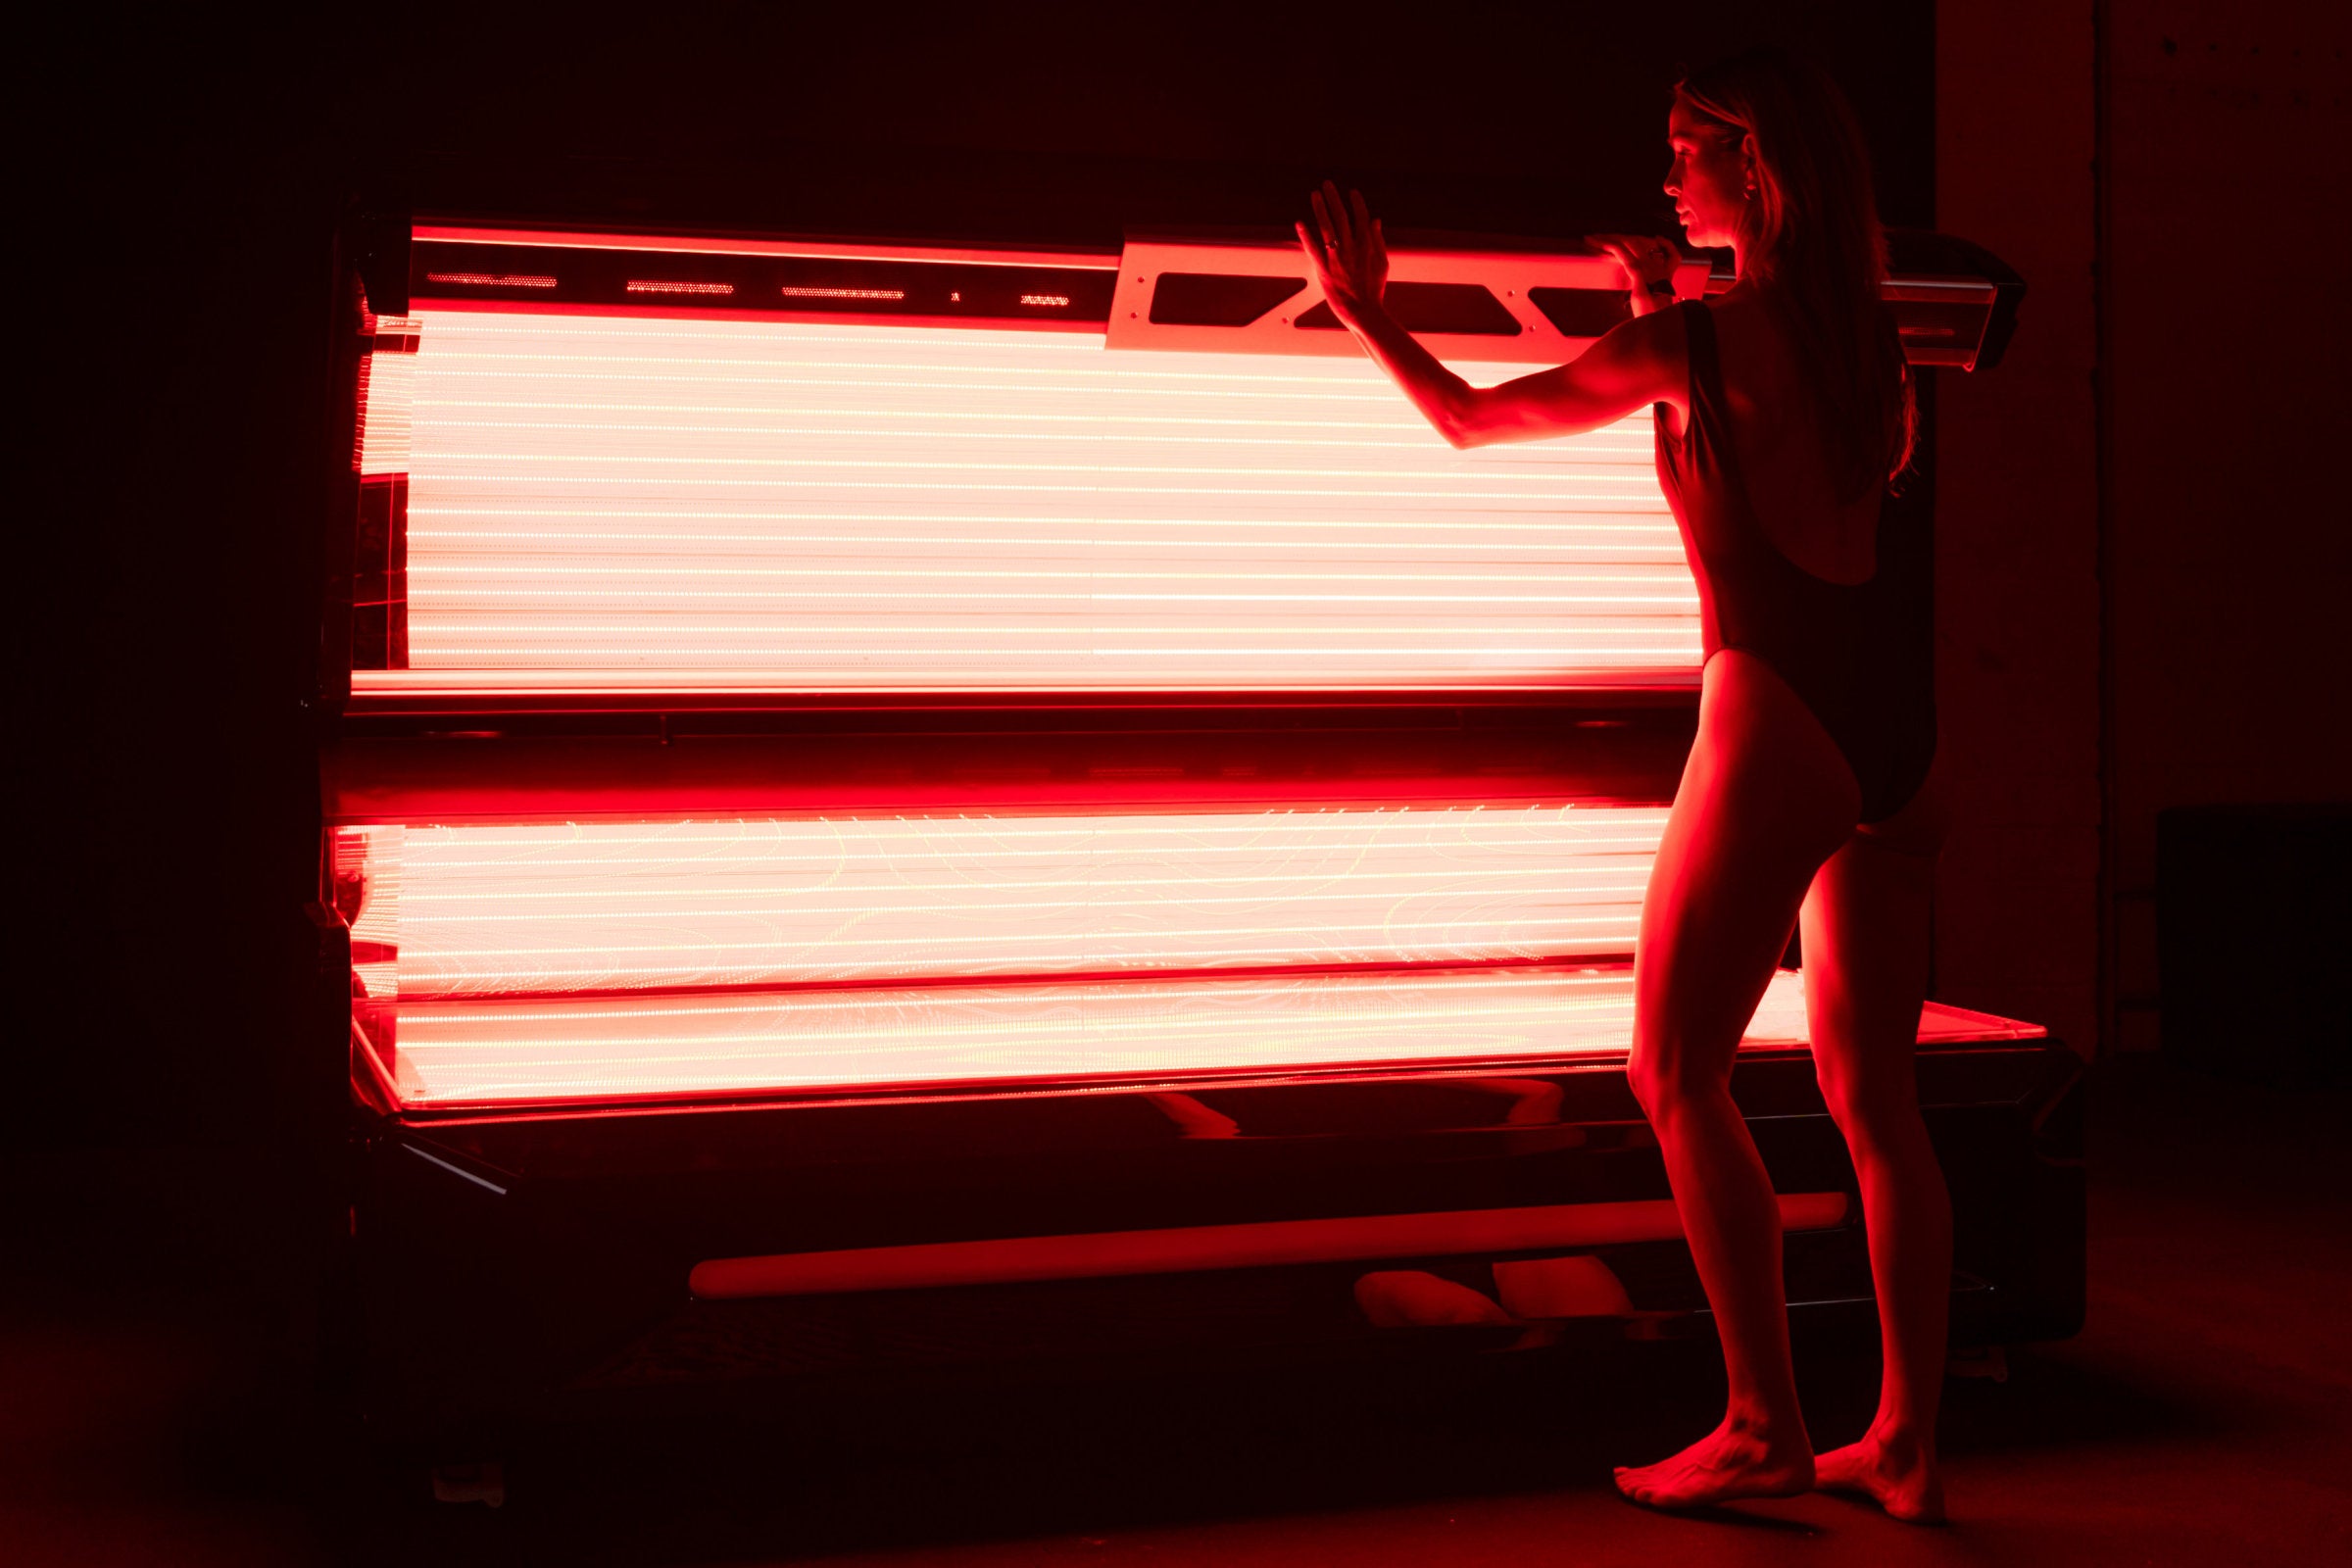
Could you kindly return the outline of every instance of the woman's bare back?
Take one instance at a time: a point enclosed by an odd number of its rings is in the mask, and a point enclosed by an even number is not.
[[[1869,580],[1875,572],[1880,491],[1874,484],[1857,500],[1839,500],[1816,399],[1806,391],[1800,367],[1787,331],[1765,300],[1741,289],[1709,303],[1717,332],[1722,379],[1731,415],[1733,441],[1755,517],[1766,537],[1793,565],[1827,581],[1849,585]]]

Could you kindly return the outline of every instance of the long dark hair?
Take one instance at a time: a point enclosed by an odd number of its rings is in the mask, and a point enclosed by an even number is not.
[[[1849,500],[1900,474],[1911,459],[1917,436],[1916,400],[1900,341],[1881,294],[1886,271],[1886,240],[1876,208],[1867,150],[1847,100],[1825,71],[1768,47],[1744,53],[1689,74],[1676,85],[1676,95],[1690,111],[1734,138],[1752,136],[1755,142],[1755,194],[1742,220],[1741,266],[1788,324],[1822,413],[1840,493]]]

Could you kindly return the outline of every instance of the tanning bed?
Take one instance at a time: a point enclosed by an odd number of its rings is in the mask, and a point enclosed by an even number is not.
[[[1399,1345],[1599,1342],[1704,1328],[1705,1312],[1652,1138],[1625,1083],[1639,903],[1695,718],[1697,598],[1653,469],[1646,413],[1583,437],[1460,453],[1437,439],[1351,344],[1287,247],[1157,236],[1110,253],[416,226],[349,263],[342,503],[331,525],[322,688],[321,1008],[348,1132],[350,1315],[365,1409],[390,1433],[492,1432],[539,1413],[649,1398],[728,1399],[788,1380],[1071,1359],[1387,1353]],[[2071,1333],[2081,1313],[2082,1201],[2076,1057],[2037,1027],[1930,1002],[1920,1022],[1920,1083],[1958,1213],[1955,1335],[1984,1343]],[[1798,971],[1768,988],[1734,1077],[1781,1196],[1793,1311],[1869,1315],[1854,1177],[1812,1079]],[[1474,380],[1571,359],[1627,309],[1606,258],[1500,247],[1398,252],[1389,300],[1404,324]],[[1998,361],[2020,286],[1981,251],[1908,235],[1888,293],[1914,363],[1973,368]],[[1507,1336],[1402,1320],[1363,1285],[1422,1272],[1494,1296]],[[1929,548],[1925,488],[1900,501]]]

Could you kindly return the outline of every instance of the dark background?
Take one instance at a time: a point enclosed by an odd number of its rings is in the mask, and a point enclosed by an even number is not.
[[[1107,7],[701,6],[635,10],[314,9],[299,19],[129,18],[60,45],[33,166],[56,182],[33,224],[36,324],[38,434],[25,455],[38,498],[19,515],[35,552],[19,576],[19,685],[31,701],[18,764],[32,916],[13,947],[12,1040],[55,1083],[20,1104],[29,1137],[73,1143],[263,1137],[285,1103],[290,1052],[329,1049],[298,1035],[317,825],[311,757],[318,564],[334,442],[327,377],[333,234],[347,215],[366,210],[860,235],[1117,244],[1124,224],[1288,224],[1321,176],[1361,183],[1393,226],[1568,236],[1605,227],[1667,232],[1662,117],[1678,70],[1767,37],[1815,52],[1847,87],[1872,137],[1886,220],[1924,225],[1934,219],[1934,34],[1926,4],[1685,5],[1669,27],[1645,8],[1467,6],[1414,13],[1226,5],[1151,9],[1124,21]]]

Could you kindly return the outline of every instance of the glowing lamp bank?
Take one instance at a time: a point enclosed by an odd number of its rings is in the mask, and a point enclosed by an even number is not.
[[[1697,600],[1653,473],[1648,415],[1571,441],[1459,454],[1437,438],[1365,361],[1109,349],[1095,334],[833,323],[590,317],[417,308],[395,373],[370,375],[364,471],[406,474],[405,662],[355,673],[355,690],[904,688],[924,690],[1326,688],[1686,678],[1698,658]]]
[[[374,1411],[395,1428],[489,1430],[547,1401],[1045,1353],[1216,1354],[1309,1343],[1367,1353],[1414,1332],[1409,1286],[1359,1305],[1360,1280],[1553,1268],[1555,1306],[1651,1334],[1703,1310],[1654,1145],[1627,1084],[1642,902],[1695,720],[1698,605],[1642,415],[1579,438],[1458,454],[1433,435],[1353,346],[1289,246],[1142,235],[1101,253],[405,225],[351,245],[346,489],[327,540],[318,1009],[349,1098],[350,1242]],[[2073,1056],[2034,1026],[1934,1002],[1919,1019],[1919,1076],[1962,1216],[1954,1319],[1983,1341],[2067,1331],[2081,1291]],[[1397,248],[1389,305],[1443,359],[1486,382],[1573,358],[1626,314],[1614,263],[1499,243],[1491,250]],[[1851,1175],[1811,1075],[1801,973],[1767,986],[1733,1082],[1783,1201],[1791,1295],[1802,1312],[1868,1300]],[[2020,285],[1981,251],[1914,234],[1886,292],[1914,364],[1972,369],[1999,360]],[[1686,298],[1722,284],[1694,260],[1677,277]],[[1893,504],[1927,529],[1925,488]]]

